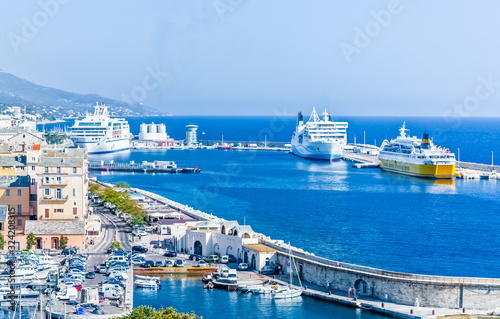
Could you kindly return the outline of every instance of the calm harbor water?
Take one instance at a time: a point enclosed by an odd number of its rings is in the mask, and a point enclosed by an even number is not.
[[[134,306],[147,305],[157,308],[173,307],[183,313],[193,312],[201,316],[205,319],[234,318],[264,318],[283,319],[306,318],[324,319],[339,318],[378,319],[386,318],[369,312],[337,305],[305,297],[297,298],[292,301],[288,300],[272,300],[270,296],[260,295],[244,294],[219,290],[203,290],[203,284],[199,278],[182,277],[176,276],[162,281],[162,289],[157,290],[147,289],[134,289]]]

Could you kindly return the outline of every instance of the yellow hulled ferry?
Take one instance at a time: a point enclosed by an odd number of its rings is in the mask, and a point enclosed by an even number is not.
[[[382,143],[378,158],[380,161],[380,168],[389,171],[413,176],[438,179],[450,179],[454,176],[456,162],[455,155],[448,150],[441,147],[435,146],[429,138],[429,134],[424,133],[422,139],[419,139],[415,136],[411,137],[407,135],[407,130],[404,123],[400,130],[400,136],[390,141],[386,140]]]

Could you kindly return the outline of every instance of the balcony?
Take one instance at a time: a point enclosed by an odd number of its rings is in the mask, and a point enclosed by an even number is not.
[[[64,202],[68,200],[69,198],[68,194],[67,196],[56,197],[50,196],[43,196],[41,199],[41,201],[54,202]]]
[[[51,187],[65,186],[68,185],[68,182],[63,180],[64,179],[58,180],[51,180],[47,181],[44,179],[42,179],[42,186]]]

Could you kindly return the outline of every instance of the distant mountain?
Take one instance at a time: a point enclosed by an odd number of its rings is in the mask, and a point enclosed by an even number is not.
[[[34,114],[38,113],[45,118],[54,118],[83,116],[87,111],[93,111],[93,106],[97,103],[104,103],[110,106],[110,111],[112,115],[119,116],[148,115],[158,115],[162,114],[153,108],[137,103],[130,104],[126,102],[104,97],[97,94],[83,94],[73,93],[57,89],[41,86],[13,75],[0,69],[0,103],[4,106],[27,106],[28,112]]]

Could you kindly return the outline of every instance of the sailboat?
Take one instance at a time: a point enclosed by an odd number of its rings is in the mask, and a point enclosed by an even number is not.
[[[222,138],[221,145],[220,143],[217,147],[217,149],[222,150],[232,150],[232,145],[230,145],[226,143],[225,144],[223,140],[223,136],[222,134]]]
[[[300,279],[300,277],[298,277],[300,288],[293,287],[292,282],[293,284],[293,269],[292,264],[296,267],[296,266],[292,258],[291,246],[289,245],[290,266],[290,270],[289,272],[290,276],[289,280],[290,280],[288,287],[284,289],[278,290],[279,289],[274,289],[271,293],[272,298],[277,299],[295,298],[301,296],[301,295],[303,291],[302,285]]]

